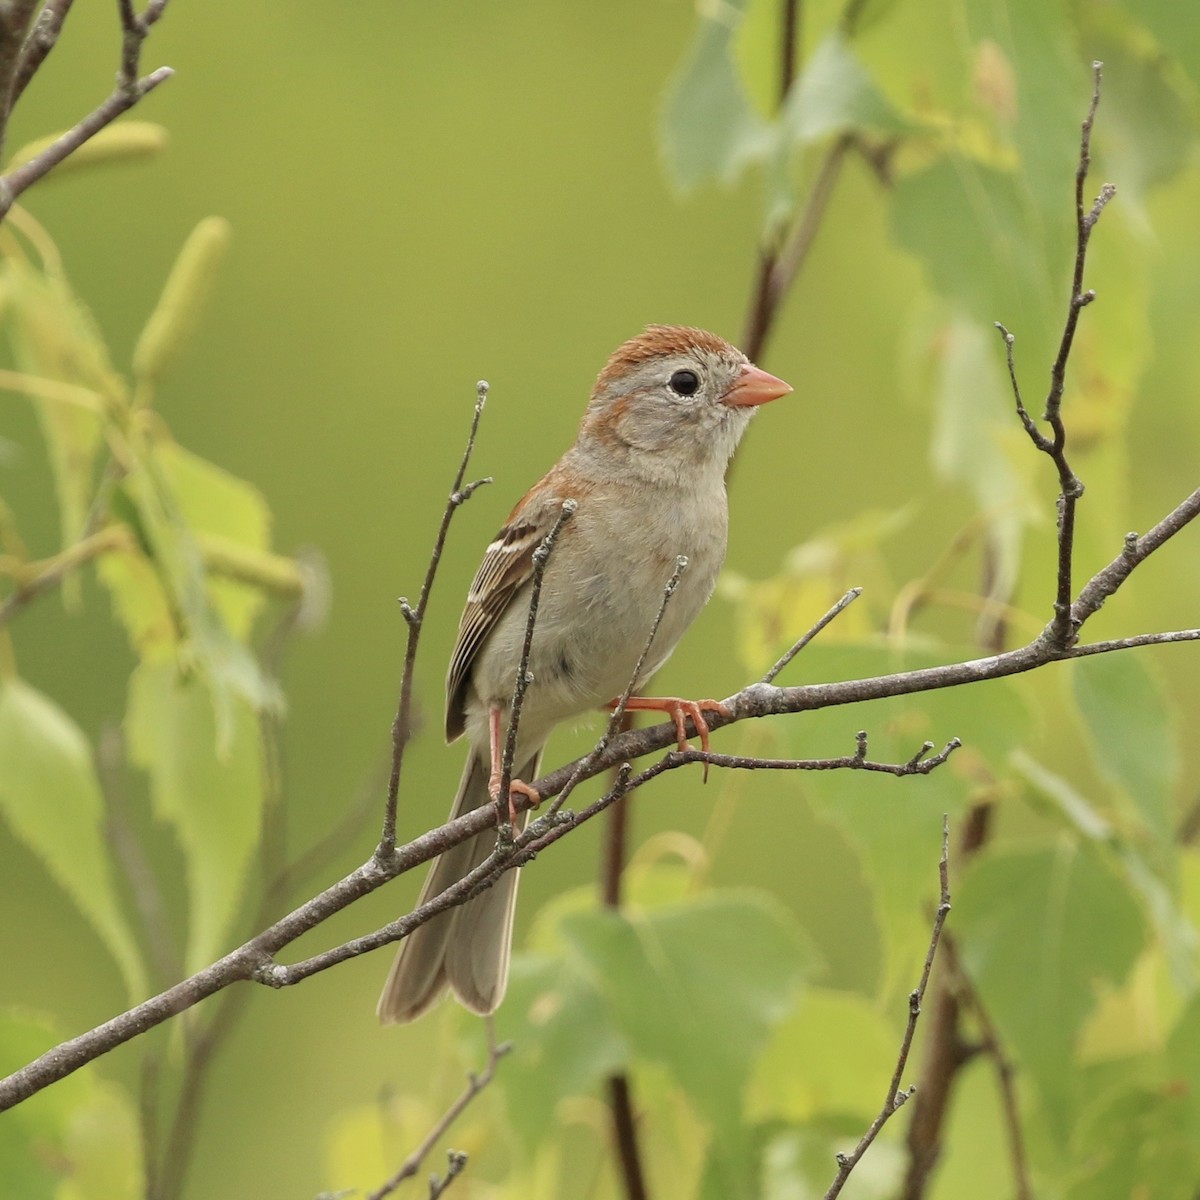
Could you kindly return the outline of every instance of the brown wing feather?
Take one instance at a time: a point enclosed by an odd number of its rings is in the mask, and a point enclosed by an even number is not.
[[[463,733],[465,726],[464,695],[474,661],[481,647],[514,596],[533,574],[533,555],[541,538],[541,527],[530,522],[518,521],[505,526],[488,547],[468,594],[447,676],[446,738],[451,742]]]

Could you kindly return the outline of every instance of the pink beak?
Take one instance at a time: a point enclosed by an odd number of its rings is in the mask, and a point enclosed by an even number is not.
[[[793,391],[792,385],[748,363],[742,369],[742,373],[739,379],[723,398],[723,403],[732,406],[757,406],[783,396]]]

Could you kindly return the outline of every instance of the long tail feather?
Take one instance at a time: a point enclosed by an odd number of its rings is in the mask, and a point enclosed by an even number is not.
[[[377,1006],[377,1014],[383,1025],[414,1020],[431,1007],[449,985],[465,1006],[482,1015],[498,1008],[506,989],[519,871],[506,871],[493,886],[465,904],[441,913],[408,935],[401,944]],[[421,905],[461,879],[492,852],[497,837],[490,827],[438,857],[431,867],[417,903]],[[488,774],[477,754],[469,755],[451,812],[451,819],[489,802]],[[513,775],[522,779],[537,778],[541,749]]]

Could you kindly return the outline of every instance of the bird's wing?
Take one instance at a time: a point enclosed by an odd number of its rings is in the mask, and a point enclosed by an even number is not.
[[[557,519],[563,498],[551,472],[526,495],[488,547],[468,593],[446,679],[446,738],[450,743],[463,732],[467,718],[464,702],[475,659],[515,596],[533,576],[533,554]]]

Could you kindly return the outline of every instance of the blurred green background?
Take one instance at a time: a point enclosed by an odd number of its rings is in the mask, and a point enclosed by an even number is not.
[[[180,443],[256,485],[271,504],[276,549],[320,548],[333,586],[328,624],[288,649],[284,772],[292,848],[319,839],[386,759],[405,636],[395,597],[415,595],[469,420],[476,378],[493,388],[472,472],[496,477],[455,519],[417,674],[423,728],[406,768],[400,827],[411,836],[442,818],[460,769],[460,751],[440,742],[441,683],[462,600],[480,550],[524,490],[569,443],[593,377],[611,349],[651,321],[701,325],[738,340],[745,322],[764,204],[761,176],[676,195],[660,158],[658,126],[668,82],[695,34],[696,8],[685,0],[426,4],[372,0],[350,5],[174,1],[146,44],[144,68],[167,62],[178,72],[133,114],[169,129],[170,148],[156,160],[53,177],[23,199],[56,241],[122,370],[183,239],[201,217],[221,214],[235,236],[205,321],[156,403]],[[924,573],[977,509],[972,479],[930,465],[939,419],[926,356],[938,320],[931,275],[890,226],[887,203],[868,165],[851,156],[805,272],[784,307],[762,364],[797,388],[756,420],[732,475],[729,570],[752,581],[767,578],[813,533],[875,510],[907,517],[879,546],[874,577],[876,610],[886,612],[900,583]],[[189,1197],[311,1195],[327,1177],[326,1142],[336,1117],[384,1091],[433,1096],[457,1088],[456,1024],[440,1015],[412,1028],[380,1031],[372,1012],[391,952],[383,950],[277,994],[259,993],[217,1064],[201,1122]],[[1197,197],[1194,146],[1181,135],[1163,154],[1186,148],[1169,173],[1150,164],[1128,206],[1116,203],[1096,235],[1092,283],[1101,291],[1082,350],[1108,334],[1139,343],[1090,393],[1097,444],[1081,546],[1086,571],[1112,557],[1126,528],[1144,529],[1195,485]],[[636,804],[636,841],[668,828],[700,833],[730,789],[741,798],[712,873],[717,883],[762,884],[807,919],[833,986],[872,992],[883,970],[871,898],[844,835],[807,806],[793,782],[758,776],[708,784],[677,772]],[[118,975],[82,917],[2,825],[1,1001],[53,1014],[66,1034],[88,1028],[126,1006]],[[957,120],[988,105],[979,57],[980,25],[1031,22],[1037,6],[901,0],[864,31],[859,47],[898,108]],[[21,673],[67,708],[91,737],[123,712],[132,656],[90,579],[77,614],[51,595],[24,612],[14,630]],[[69,125],[108,92],[116,65],[116,13],[95,2],[73,10],[64,38],[16,112],[9,147]],[[768,665],[743,662],[736,602],[727,590],[702,615],[660,682],[677,694],[727,695]],[[35,553],[53,553],[58,532],[34,420],[22,399],[0,400],[0,480]],[[1192,540],[1172,545],[1097,622],[1096,635],[1194,624],[1200,565]],[[1054,107],[1044,132],[1045,238],[1068,249],[1074,133],[1090,92],[1091,45],[1079,45],[1056,86],[1069,97],[1069,121]],[[1039,622],[1047,617],[1054,486],[1048,469],[1028,448],[1016,469],[1041,514],[1026,527],[1017,601]],[[568,839],[524,876],[516,943],[549,897],[598,873],[598,822]],[[1054,329],[1029,326],[1063,306],[1067,277],[1055,260],[1044,296],[1002,295],[1029,308],[990,312],[1019,333],[1018,356],[1036,404]],[[1097,136],[1104,170],[1133,172],[1149,153],[1114,72]],[[404,879],[330,922],[292,949],[304,955],[405,912],[420,881]],[[1185,729],[1196,714],[1195,656],[1184,647],[1151,655],[1175,688]],[[352,847],[299,886],[303,897],[364,860],[377,834],[374,812]],[[1079,766],[1078,731],[1054,727],[1033,734],[1062,771]],[[925,631],[969,644],[970,615],[925,614]],[[126,1048],[90,1069],[137,1087],[137,1053]],[[168,831],[145,823],[151,851],[168,872],[180,861]],[[846,713],[840,743],[807,747],[812,754],[847,753],[868,715]],[[814,594],[797,607],[783,643],[821,615],[828,598]],[[562,761],[587,747],[592,728],[560,734],[549,757]],[[836,7],[804,5],[805,36],[814,40]],[[1185,737],[1182,795],[1196,788],[1197,751]],[[933,895],[939,822],[928,825],[929,895]],[[950,236],[955,215],[931,205],[929,221]],[[1103,434],[1128,432],[1119,456],[1103,450]],[[1095,399],[1110,386],[1128,423]],[[1103,8],[1120,29],[1136,3]],[[979,563],[968,563],[959,582],[977,587]]]

